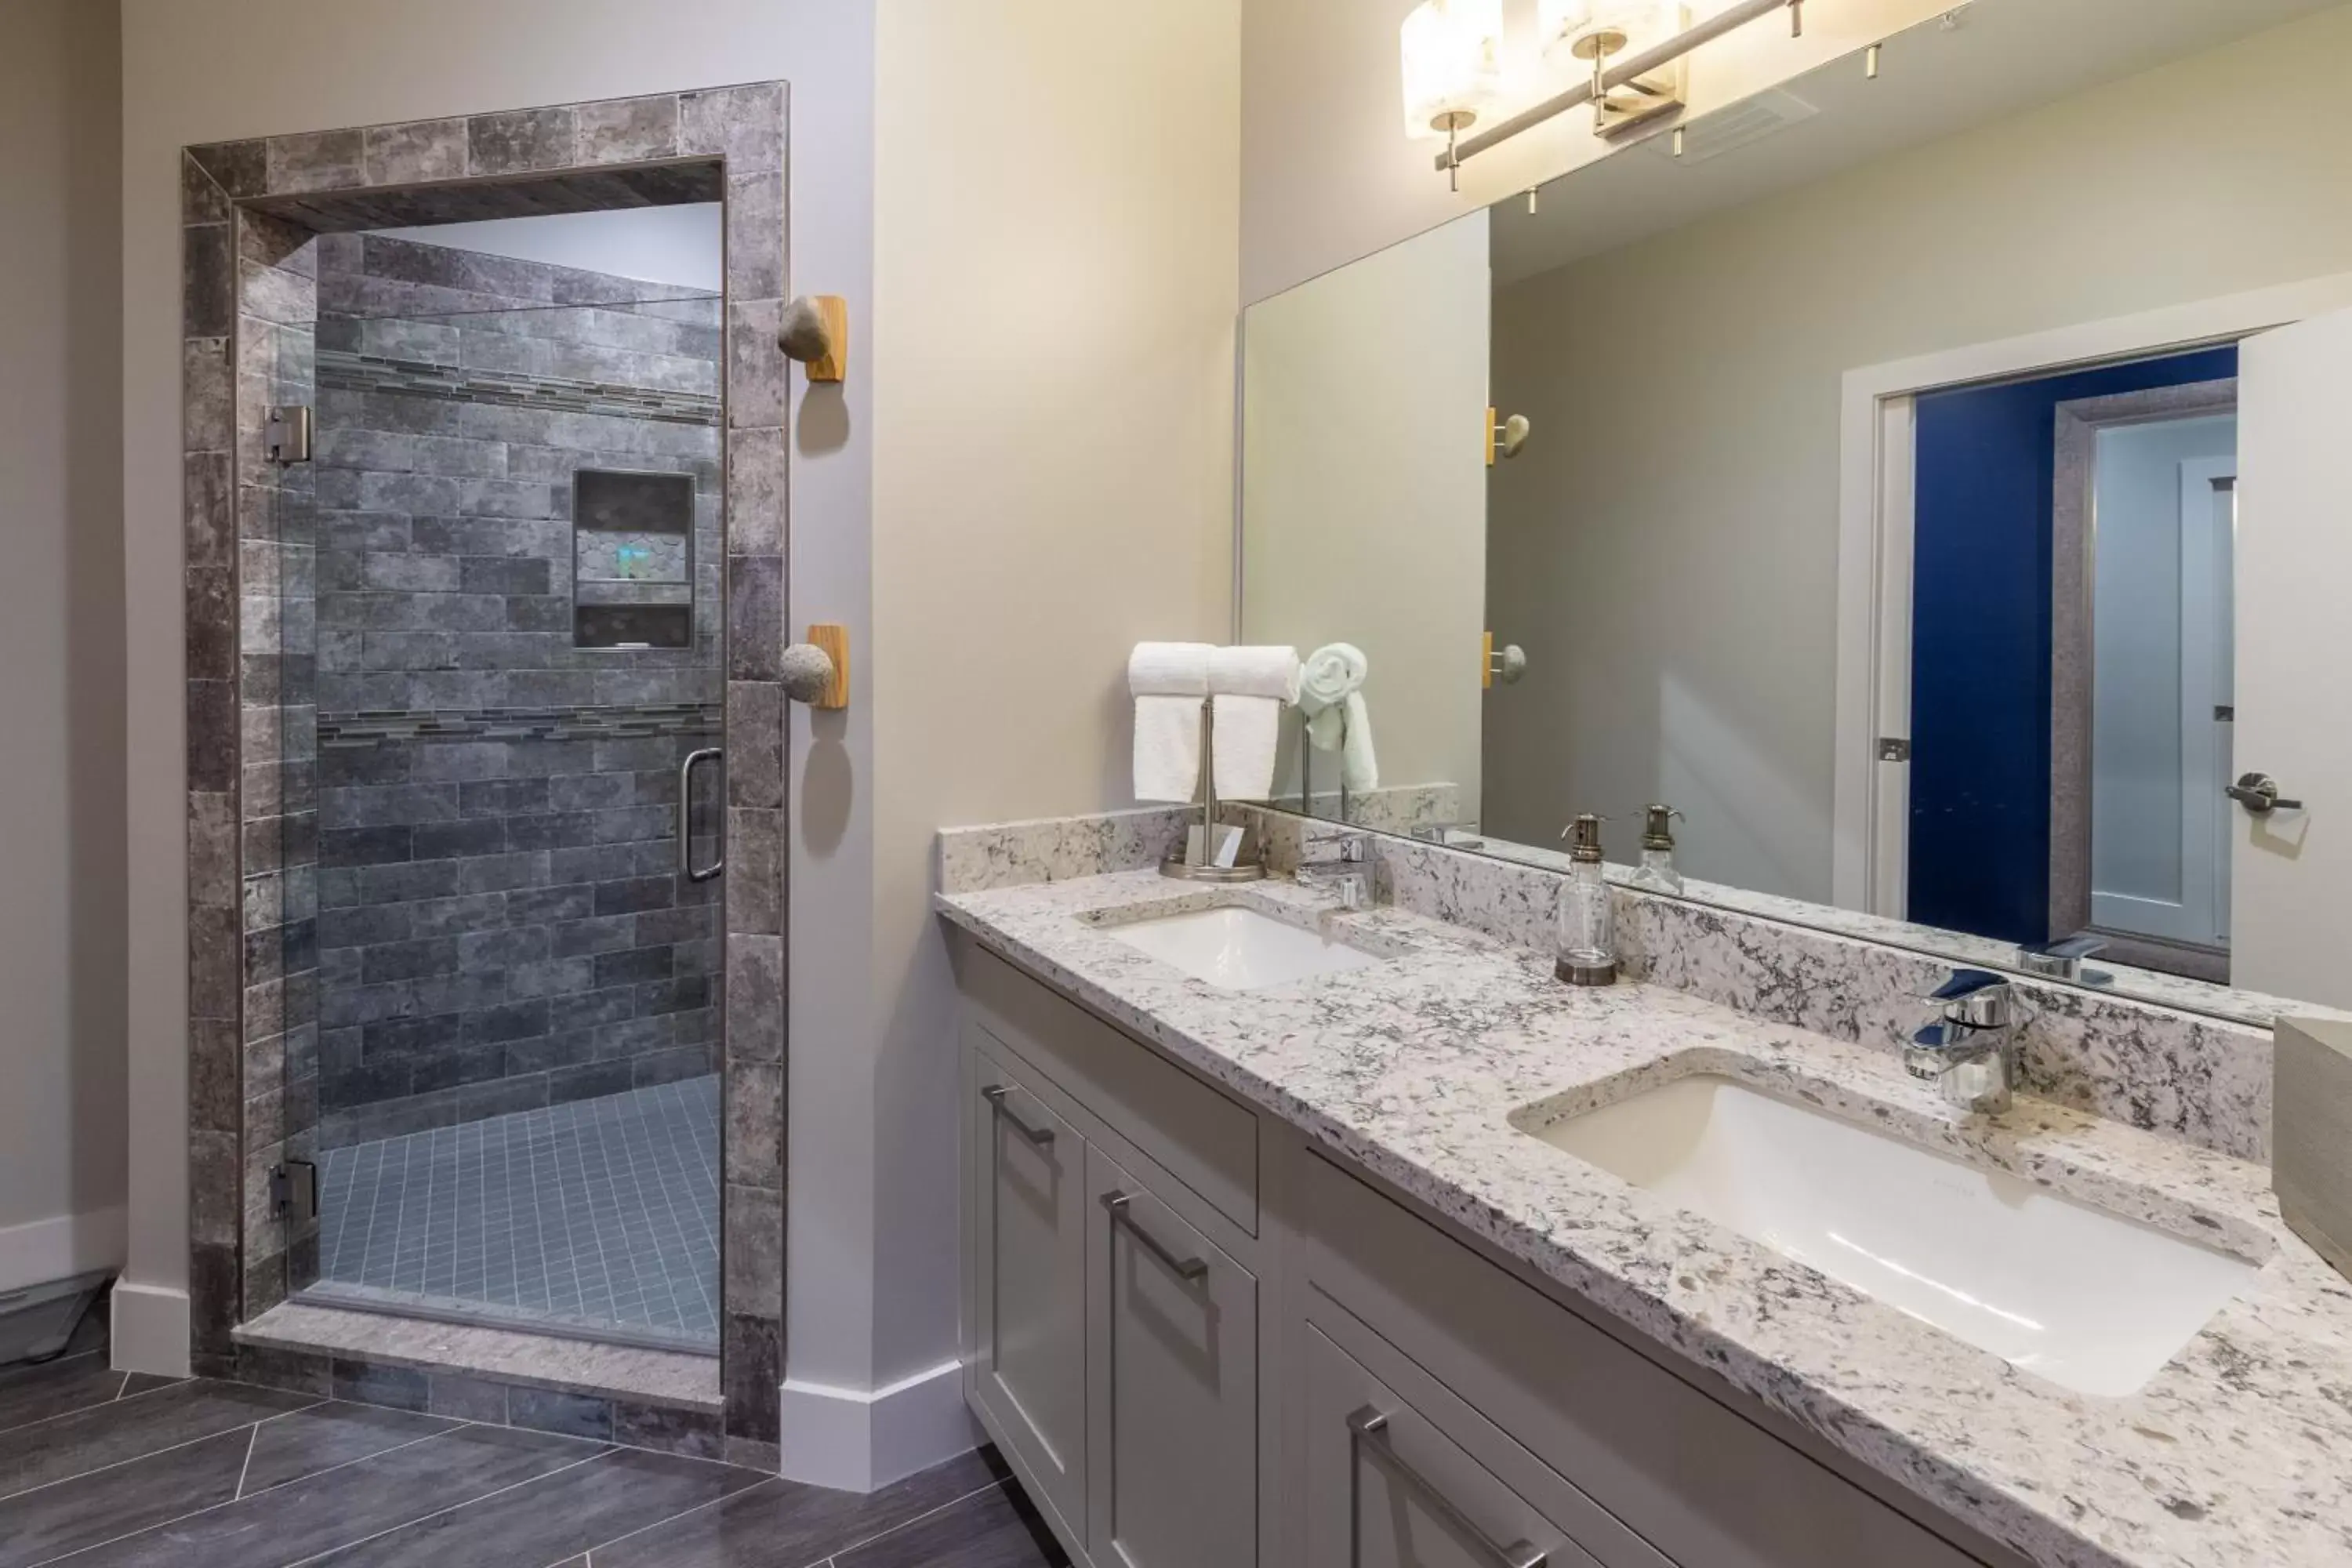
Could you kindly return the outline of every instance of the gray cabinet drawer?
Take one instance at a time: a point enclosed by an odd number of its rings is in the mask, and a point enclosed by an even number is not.
[[[1598,1511],[1522,1450],[1492,1467],[1457,1443],[1397,1390],[1310,1323],[1297,1343],[1303,1364],[1294,1369],[1303,1440],[1302,1476],[1295,1490],[1305,1540],[1304,1568],[1604,1568],[1561,1523],[1567,1518]]]
[[[1085,1520],[1087,1146],[1072,1129],[1024,1086],[1016,1073],[983,1048],[966,1050],[968,1175],[971,1214],[967,1394],[985,1413],[1030,1484],[1031,1493],[1076,1535]]]
[[[1959,1568],[1979,1560],[1581,1318],[1316,1153],[1298,1160],[1305,1272],[1309,1282],[1681,1568]]]
[[[961,983],[969,1005],[982,1027],[1016,1058],[1033,1063],[1065,1091],[1254,1237],[1258,1228],[1258,1124],[1254,1111],[985,951],[960,943]]]
[[[1088,1354],[1089,1426],[1087,1545],[1095,1568],[1249,1568],[1257,1562],[1257,1281],[1247,1271],[1097,1149],[1089,1149]]]

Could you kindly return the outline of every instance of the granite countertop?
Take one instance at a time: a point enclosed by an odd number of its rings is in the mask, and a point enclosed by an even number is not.
[[[938,897],[939,910],[991,949],[1343,1153],[1654,1339],[1710,1367],[1831,1444],[2040,1564],[2195,1568],[2352,1563],[2352,1290],[2282,1225],[2265,1168],[2029,1099],[1998,1120],[1966,1121],[1888,1052],[1766,1022],[1653,984],[1577,991],[1554,981],[1549,957],[1389,907],[1341,915],[1327,893],[1277,881],[1209,893],[1181,889],[1147,869]],[[1533,1103],[1559,1117],[1694,1070],[1729,1074],[2260,1262],[2255,1280],[2135,1395],[2104,1399],[2059,1387],[1516,1131],[1508,1117]],[[1369,969],[1236,994],[1192,979],[1108,935],[1116,923],[1222,903],[1241,903],[1299,924],[1325,923],[1388,960]]]

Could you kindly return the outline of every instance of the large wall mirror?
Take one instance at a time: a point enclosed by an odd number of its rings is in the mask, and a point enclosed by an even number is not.
[[[1633,872],[1647,805],[1672,805],[1683,896],[2228,1016],[2263,1019],[2293,1002],[2352,1007],[2352,837],[2329,826],[2352,809],[2352,5],[2296,0],[1978,0],[1858,55],[1633,143],[1549,184],[1256,304],[1244,318],[1242,639],[1361,651],[1361,757],[1305,734],[1286,742],[1276,805],[1548,865],[1571,816],[1601,813],[1610,861]]]

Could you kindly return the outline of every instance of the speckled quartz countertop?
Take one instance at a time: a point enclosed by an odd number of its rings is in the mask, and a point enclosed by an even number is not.
[[[1642,984],[1581,992],[1557,984],[1547,957],[1394,909],[1331,913],[1328,895],[1277,881],[1210,894],[1184,889],[1147,869],[939,897],[940,910],[992,950],[1381,1175],[1643,1333],[1706,1365],[1824,1439],[2040,1564],[2140,1567],[2352,1563],[2352,1289],[2280,1223],[2266,1169],[2028,1099],[2002,1119],[1966,1123],[1886,1052],[1760,1021],[1684,994]],[[1510,1114],[1535,1103],[1563,1116],[1695,1069],[1738,1077],[2261,1263],[2256,1279],[2137,1394],[2119,1399],[2080,1394],[2029,1373],[1514,1130]],[[1388,959],[1368,969],[1248,992],[1221,992],[1109,936],[1122,922],[1229,901],[1305,924],[1322,922]]]

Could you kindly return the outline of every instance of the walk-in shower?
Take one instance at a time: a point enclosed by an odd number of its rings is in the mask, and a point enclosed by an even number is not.
[[[772,1465],[777,1439],[783,1294],[784,570],[790,388],[784,354],[786,89],[776,81],[188,147],[183,163],[191,1344],[198,1371]]]
[[[718,882],[677,874],[682,764],[721,743],[720,302],[717,209],[691,207],[322,237],[317,244],[316,414],[320,1258],[311,1298],[715,1347],[718,1330]],[[585,266],[645,228],[669,243],[655,252],[676,283]],[[706,777],[692,858],[707,864],[712,849]],[[491,250],[563,252],[569,266]]]

